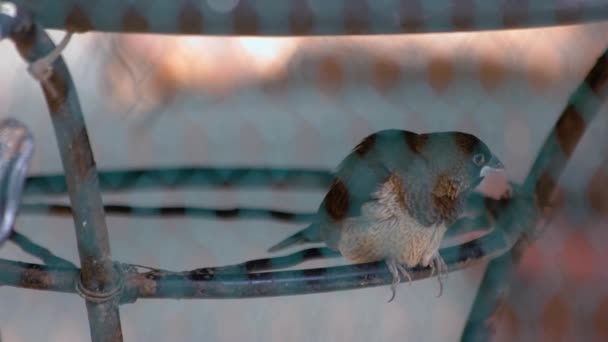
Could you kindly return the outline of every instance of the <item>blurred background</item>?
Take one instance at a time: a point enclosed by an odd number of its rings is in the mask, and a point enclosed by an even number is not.
[[[486,142],[507,166],[507,177],[521,182],[570,94],[608,45],[608,23],[550,28],[488,32],[357,37],[284,38],[224,38],[148,35],[76,34],[64,54],[78,90],[98,167],[102,169],[172,166],[256,166],[322,168],[333,169],[358,141],[370,133],[390,127],[422,132],[457,130],[473,133]],[[450,274],[442,297],[437,298],[438,284],[435,278],[399,286],[395,302],[388,303],[389,287],[289,297],[235,300],[142,300],[121,307],[125,341],[203,340],[214,341],[458,341],[486,265]],[[560,183],[556,210],[541,239],[527,250],[518,278],[499,317],[497,341],[607,341],[608,333],[608,271],[606,267],[608,238],[608,109],[605,105],[579,146]],[[265,249],[302,226],[276,221],[108,217],[113,259],[173,270],[228,264],[266,256]],[[2,341],[81,341],[90,338],[84,302],[79,296],[2,287],[0,291],[0,327]],[[0,118],[15,117],[29,126],[37,140],[31,174],[62,172],[50,119],[38,84],[28,75],[11,42],[0,42]],[[323,191],[210,191],[201,189],[103,195],[106,203],[144,205],[187,205],[212,207],[255,206],[314,213],[323,195]],[[22,214],[15,228],[60,256],[79,263],[72,219]],[[38,262],[7,242],[0,250],[0,258]],[[304,267],[343,264],[343,260],[308,262]],[[64,33],[50,31],[57,43]],[[484,185],[491,192],[495,183]]]

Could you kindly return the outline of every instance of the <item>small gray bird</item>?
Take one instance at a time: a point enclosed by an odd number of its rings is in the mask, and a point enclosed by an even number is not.
[[[338,251],[351,262],[362,263],[384,260],[393,277],[391,302],[395,296],[396,286],[401,280],[400,273],[412,281],[406,269],[419,265],[437,270],[441,293],[442,289],[441,276],[447,272],[447,266],[438,252],[441,241],[448,228],[462,214],[466,197],[481,181],[484,176],[490,172],[504,169],[503,165],[484,143],[471,134],[459,132],[444,132],[421,134],[400,130],[382,130],[364,138],[344,160],[340,163],[330,188],[319,208],[316,221],[306,228],[271,247],[268,251],[273,252],[294,245],[310,242],[325,242],[328,247]]]

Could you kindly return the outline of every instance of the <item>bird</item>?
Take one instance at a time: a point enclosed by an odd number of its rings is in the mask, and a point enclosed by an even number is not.
[[[396,288],[401,281],[401,276],[412,279],[407,269],[418,266],[431,267],[433,275],[437,270],[441,296],[443,288],[441,277],[448,272],[447,266],[439,253],[440,244],[447,230],[463,212],[466,199],[488,173],[505,170],[503,164],[491,151],[487,145],[473,134],[455,131],[446,131],[421,134],[399,129],[388,129],[373,133],[363,138],[339,164],[334,174],[329,189],[318,208],[315,218],[309,226],[269,248],[269,253],[305,243],[325,243],[329,248],[340,252],[342,256],[354,263],[384,261],[392,276],[390,303],[395,298]]]

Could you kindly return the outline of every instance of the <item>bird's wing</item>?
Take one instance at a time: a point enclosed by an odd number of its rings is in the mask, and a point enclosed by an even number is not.
[[[411,163],[412,153],[408,145],[406,137],[415,133],[397,130],[386,130],[370,135],[354,148],[352,152],[342,161],[337,169],[333,182],[319,209],[318,214],[320,231],[324,241],[331,247],[335,245],[340,238],[342,223],[345,219],[361,217],[364,205],[372,204],[378,200],[377,193],[382,185],[396,172],[392,170],[399,169],[403,170]]]
[[[460,191],[457,181],[446,175],[439,175],[437,176],[427,177],[419,189],[406,194],[408,206],[408,213],[424,226],[429,227],[435,226],[439,224],[449,225],[456,221],[460,212],[466,195]]]
[[[330,187],[327,193],[319,207],[317,219],[310,226],[283,240],[268,250],[272,252],[295,245],[303,243],[325,241],[329,247],[336,248],[341,232],[341,223],[346,219],[360,216],[363,205],[376,200],[373,196],[379,186],[390,174],[383,160],[395,158],[399,155],[389,155],[390,150],[395,149],[390,145],[398,141],[406,141],[399,137],[399,131],[395,130],[377,132],[365,138],[353,150],[340,164],[337,169]]]
[[[382,183],[386,182],[393,173],[402,174],[407,173],[409,167],[423,161],[421,156],[416,150],[416,140],[423,136],[412,132],[394,129],[375,132],[361,141],[345,159],[341,162],[336,171],[334,181],[326,199],[336,197],[343,200],[347,196],[349,206],[348,217],[359,216],[362,204],[375,199],[374,194]]]

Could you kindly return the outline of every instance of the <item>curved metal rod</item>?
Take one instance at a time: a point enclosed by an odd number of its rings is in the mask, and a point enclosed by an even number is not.
[[[162,187],[173,188],[196,187],[245,187],[250,188],[273,187],[283,189],[326,189],[332,178],[332,172],[327,170],[279,168],[227,168],[180,167],[176,168],[145,169],[133,170],[111,170],[98,173],[101,191],[117,191],[154,189]],[[28,177],[24,191],[24,196],[37,194],[50,195],[65,194],[67,190],[64,175],[44,175]]]
[[[34,142],[31,134],[25,125],[15,119],[5,119],[0,122],[0,246],[10,236],[21,202],[23,185],[29,168],[34,148]]]
[[[523,186],[526,191],[534,192],[537,199],[537,205],[541,210],[550,206],[553,192],[561,174],[588,126],[600,111],[602,105],[608,101],[608,49],[598,59],[585,78],[570,97],[567,105],[545,141],[535,161]],[[493,323],[498,321],[492,317],[498,312],[497,306],[504,301],[510,284],[513,272],[519,263],[528,243],[536,235],[535,226],[521,228],[523,233],[509,252],[503,256],[494,260],[489,264],[481,284],[462,336],[460,341],[486,341],[491,339],[491,335],[494,330]]]
[[[179,34],[286,36],[389,34],[424,32],[445,32],[520,28],[576,24],[608,19],[608,0],[522,1],[510,0],[458,1],[450,0],[396,0],[392,1],[340,0],[309,1],[305,0],[288,0],[278,1],[256,0],[223,1],[191,0],[106,0],[100,3],[84,0],[13,0],[28,11],[45,27],[79,32],[94,31],[117,32],[139,32]]]
[[[124,278],[124,287],[121,296],[121,302],[133,302],[138,298],[238,298],[293,295],[344,290],[385,285],[392,283],[392,277],[383,262],[290,271],[252,273],[233,273],[234,268],[211,267],[182,272],[171,272],[163,270],[154,270],[142,273],[137,271],[140,266],[128,264],[121,264]],[[76,282],[79,273],[75,270],[63,267],[38,265],[5,260],[0,260],[0,285],[63,292],[75,292]],[[502,254],[510,248],[509,239],[502,231],[495,231],[488,235],[462,245],[441,250],[441,254],[448,265],[450,271],[462,269],[488,260]],[[423,279],[431,276],[431,269],[418,267],[409,271],[413,280]],[[319,249],[318,252],[322,254],[324,249]]]
[[[206,269],[217,274],[225,274],[254,273],[272,270],[283,269],[296,266],[306,261],[321,259],[334,258],[341,257],[341,254],[326,247],[320,248],[309,248],[283,256],[277,257],[257,259],[233,265],[217,267]]]
[[[34,242],[26,236],[16,231],[13,231],[10,237],[11,241],[20,248],[26,253],[39,259],[47,265],[59,266],[63,267],[72,268],[76,269],[78,267],[71,262],[55,255],[46,248]]]

